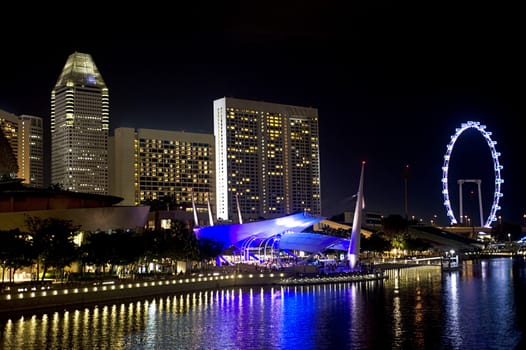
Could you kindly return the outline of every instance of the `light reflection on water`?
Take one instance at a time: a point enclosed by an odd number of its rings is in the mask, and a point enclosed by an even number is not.
[[[512,259],[495,259],[481,262],[464,262],[463,271],[443,274],[435,267],[423,267],[390,271],[388,280],[381,282],[345,283],[304,286],[236,288],[188,293],[142,300],[134,302],[60,311],[0,321],[0,349],[6,349],[283,349],[331,349],[336,348],[373,349],[462,349],[469,348],[492,349],[518,349],[526,326],[525,317],[519,310],[524,304],[521,293],[526,292],[526,275],[523,264],[512,264]]]

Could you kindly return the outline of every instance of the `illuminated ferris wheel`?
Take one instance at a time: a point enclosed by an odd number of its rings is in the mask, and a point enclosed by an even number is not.
[[[496,151],[495,146],[498,143],[490,138],[492,133],[485,130],[486,126],[474,121],[469,121],[465,123],[462,123],[460,128],[456,128],[455,134],[451,136],[451,140],[447,146],[447,150],[444,156],[444,163],[442,169],[443,173],[442,178],[442,193],[444,197],[444,203],[451,225],[458,223],[452,210],[449,197],[448,182],[448,173],[450,157],[455,143],[462,133],[468,129],[473,128],[479,131],[486,141],[491,153],[495,175],[495,189],[491,211],[483,227],[489,228],[492,222],[497,220],[496,217],[496,212],[502,208],[499,205],[499,200],[503,195],[501,191],[501,185],[504,181],[501,177],[501,170],[503,166],[499,164],[499,159],[500,153]]]

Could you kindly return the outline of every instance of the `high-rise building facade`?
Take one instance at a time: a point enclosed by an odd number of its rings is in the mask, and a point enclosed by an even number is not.
[[[11,153],[15,157],[18,170],[13,176],[23,180],[22,182],[28,185],[36,187],[44,187],[44,181],[43,144],[43,120],[39,117],[26,115],[18,116],[12,113],[0,109],[0,127],[11,149]]]
[[[13,154],[18,160],[18,128],[19,118],[14,114],[0,109],[0,127],[11,148]]]
[[[69,56],[63,69],[51,94],[51,184],[60,184],[66,190],[80,192],[102,194],[108,194],[108,149],[109,115],[109,96],[108,89],[92,58],[89,54],[75,52]]]
[[[137,205],[147,203],[153,200],[162,200],[171,199],[175,204],[191,209],[192,195],[198,209],[207,210],[208,201],[213,204],[215,199],[214,136],[210,134],[192,133],[184,132],[146,129],[116,128],[114,132],[114,136],[110,137],[110,163],[111,167],[110,194],[124,198],[120,205]]]
[[[26,115],[20,115],[18,123],[18,177],[24,179],[23,182],[34,187],[44,187],[44,134],[43,121],[41,117]]]
[[[243,220],[248,219],[271,218],[305,210],[314,215],[321,215],[318,110],[313,108],[225,97],[214,101],[214,133],[216,145],[216,192],[217,216],[223,220],[238,221],[237,202]]]
[[[12,178],[18,177],[17,147],[18,141],[18,120],[17,116],[4,110],[0,110],[0,176],[1,180],[14,179]]]

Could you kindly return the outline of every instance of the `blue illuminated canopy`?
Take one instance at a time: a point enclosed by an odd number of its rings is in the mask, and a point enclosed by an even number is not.
[[[194,231],[198,239],[207,239],[212,241],[221,243],[224,249],[234,246],[239,248],[247,245],[247,242],[251,242],[256,245],[266,240],[275,239],[279,239],[279,249],[298,250],[315,253],[330,249],[347,250],[349,243],[349,239],[340,238],[322,234],[303,232],[305,230],[315,224],[325,219],[322,217],[316,217],[304,212],[302,212],[278,218],[255,222],[240,224],[232,224],[202,227],[195,227]]]

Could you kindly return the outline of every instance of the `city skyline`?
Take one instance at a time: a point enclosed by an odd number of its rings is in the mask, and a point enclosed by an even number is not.
[[[49,123],[49,94],[66,58],[75,51],[90,53],[110,90],[110,132],[119,127],[144,128],[213,133],[213,100],[226,96],[316,108],[319,112],[322,216],[330,216],[355,207],[352,198],[357,189],[361,161],[366,160],[364,192],[366,209],[384,214],[404,214],[405,203],[409,214],[427,221],[436,218],[441,224],[448,224],[441,188],[443,158],[451,136],[462,123],[472,120],[487,126],[501,155],[503,186],[499,214],[508,222],[521,223],[526,210],[523,199],[526,194],[522,180],[526,175],[521,166],[524,148],[520,142],[525,108],[522,102],[524,71],[516,42],[519,32],[512,9],[492,9],[497,20],[487,23],[490,10],[481,8],[473,12],[460,8],[455,12],[437,9],[437,14],[418,17],[399,8],[378,8],[350,17],[349,28],[345,29],[345,21],[332,24],[324,17],[319,23],[312,20],[318,16],[307,9],[298,10],[294,21],[268,29],[257,15],[252,21],[241,18],[237,24],[225,24],[216,32],[209,23],[198,30],[167,31],[154,37],[151,32],[130,31],[115,29],[104,40],[83,34],[78,40],[46,46],[46,60],[34,60],[28,53],[44,46],[36,41],[1,58],[4,84],[0,87],[0,108],[12,113],[41,116]],[[485,217],[491,204],[493,170],[488,162],[489,150],[479,135],[467,133],[460,138],[453,155],[463,160],[451,165],[451,191],[458,179],[482,178]],[[404,167],[410,165],[407,202],[404,197]],[[312,28],[300,22],[301,17],[310,21]]]

